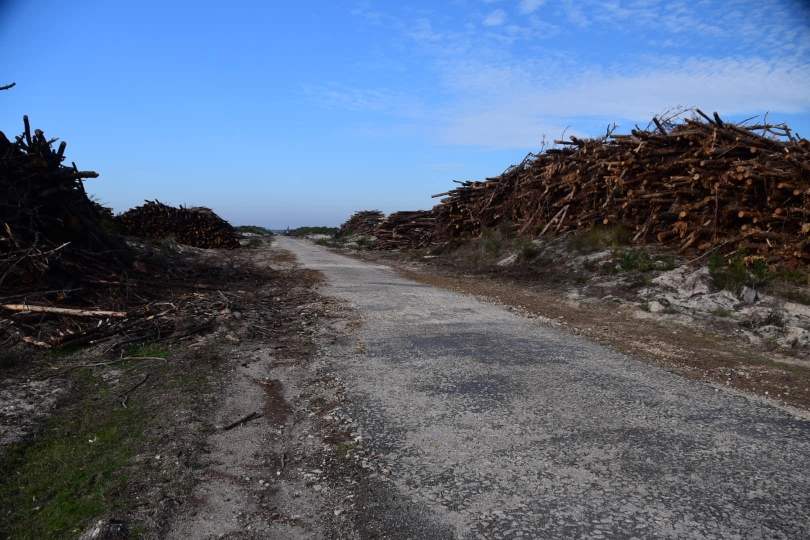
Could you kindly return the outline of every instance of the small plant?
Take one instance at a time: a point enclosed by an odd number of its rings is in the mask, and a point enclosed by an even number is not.
[[[787,315],[782,305],[776,303],[768,312],[763,320],[763,325],[767,325],[776,326],[783,329],[787,323]]]
[[[318,396],[309,400],[310,404],[313,406],[318,407],[322,407],[326,402],[325,398]]]
[[[666,271],[673,270],[676,266],[676,259],[674,254],[663,254],[655,257],[654,267],[658,270]]]
[[[713,313],[711,314],[718,317],[729,318],[733,316],[733,312],[730,310],[726,308],[722,307],[719,307],[710,313]]]
[[[342,444],[336,448],[336,453],[340,455],[345,455],[350,451],[359,449],[361,445],[353,444]]]
[[[653,269],[652,259],[646,251],[642,249],[635,249],[621,252],[619,259],[619,266],[624,270],[637,270],[641,272],[645,272]]]
[[[726,261],[721,255],[715,256],[719,251],[713,252],[708,264],[709,270],[718,288],[734,291],[739,291],[746,285],[752,285],[760,284],[768,278],[768,269],[766,263],[761,259],[753,259],[747,267],[745,253],[740,250]],[[724,262],[719,262],[722,257]]]
[[[362,236],[356,240],[356,244],[360,247],[367,247],[371,245],[372,243],[372,239],[366,236]]]
[[[451,252],[456,250],[460,248],[463,243],[464,242],[460,239],[455,237],[451,237],[447,242],[447,250]]]
[[[587,283],[588,279],[588,277],[584,276],[577,276],[572,280],[577,284],[583,284]]]
[[[712,274],[722,268],[725,264],[725,258],[722,252],[716,249],[717,250],[712,251],[707,264],[709,270]]]
[[[256,238],[253,238],[248,241],[247,246],[248,247],[260,247],[264,244],[263,243],[260,239]]]
[[[572,248],[581,253],[586,253],[630,245],[633,236],[631,231],[621,226],[613,226],[611,227],[595,227],[590,229],[578,231],[571,240],[570,245]]]
[[[500,251],[502,247],[502,243],[500,239],[492,229],[483,226],[481,233],[481,237],[486,251],[493,255],[497,255]]]
[[[538,255],[539,251],[531,238],[527,238],[523,237],[518,239],[515,243],[515,251],[518,257],[518,262],[527,262],[532,260]]]
[[[670,306],[667,307],[666,312],[668,314],[676,314],[678,313],[676,308],[675,307],[670,305]]]

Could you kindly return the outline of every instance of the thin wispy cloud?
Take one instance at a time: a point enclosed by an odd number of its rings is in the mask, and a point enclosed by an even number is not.
[[[525,14],[529,14],[533,13],[546,3],[545,0],[521,0],[519,7],[520,13]]]
[[[506,22],[507,18],[506,12],[500,9],[499,9],[492,12],[485,16],[482,22],[485,26],[497,26],[501,25]]]
[[[569,125],[571,118],[600,118],[637,123],[673,106],[696,106],[730,115],[762,113],[770,109],[793,114],[810,112],[810,58],[805,53],[810,50],[810,26],[796,23],[791,11],[791,0],[742,0],[692,2],[655,0],[562,0],[552,5],[540,0],[521,0],[483,15],[470,9],[465,26],[455,26],[446,19],[424,18],[417,20],[409,34],[431,64],[444,98],[425,98],[425,136],[444,144],[495,148],[536,147],[543,134],[550,136]]]

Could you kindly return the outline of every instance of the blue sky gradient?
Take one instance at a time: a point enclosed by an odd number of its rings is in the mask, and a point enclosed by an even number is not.
[[[28,114],[33,126],[68,142],[67,159],[102,175],[85,186],[118,213],[153,198],[172,205],[208,206],[233,223],[275,227],[341,224],[356,210],[377,209],[387,212],[429,208],[438,201],[429,196],[453,188],[452,180],[478,180],[496,174],[561,135],[598,136],[614,121],[624,133],[670,108],[695,106],[734,121],[760,114],[810,138],[810,7],[802,0],[710,1],[493,0],[433,2],[346,1],[297,3],[241,1],[221,2],[4,1],[0,0],[0,50],[6,51],[0,68],[0,85],[17,82],[15,89],[0,93],[0,129],[10,137],[22,132],[22,115]]]

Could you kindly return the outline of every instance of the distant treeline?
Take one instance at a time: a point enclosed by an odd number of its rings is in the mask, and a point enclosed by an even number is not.
[[[243,226],[238,226],[234,227],[235,231],[239,233],[250,233],[262,235],[273,235],[274,233],[268,229],[260,226],[245,225]]]
[[[339,229],[336,227],[317,226],[315,227],[300,227],[291,231],[291,234],[294,236],[302,237],[313,234],[321,234],[326,235],[335,236]]]

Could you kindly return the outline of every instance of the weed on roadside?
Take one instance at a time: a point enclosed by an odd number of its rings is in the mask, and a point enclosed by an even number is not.
[[[76,402],[70,407],[72,414],[59,414],[46,423],[30,444],[18,444],[6,449],[0,468],[0,474],[4,479],[0,486],[0,537],[25,539],[60,538],[69,536],[93,518],[116,510],[113,495],[127,479],[120,471],[134,453],[133,446],[142,434],[147,418],[136,404],[126,409],[119,406],[110,389],[98,379],[86,373],[79,376]]]

